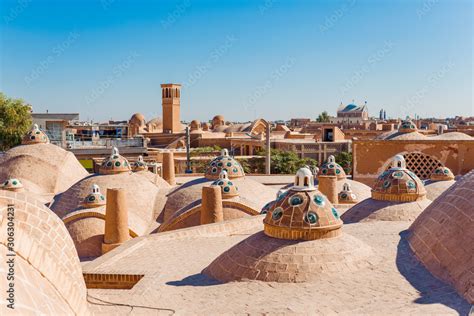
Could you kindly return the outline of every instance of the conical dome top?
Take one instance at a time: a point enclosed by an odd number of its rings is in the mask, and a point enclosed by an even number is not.
[[[37,124],[34,124],[32,129],[23,137],[22,142],[23,145],[37,144],[44,143],[49,143],[49,139],[47,135],[41,130],[39,128]]]
[[[398,130],[401,133],[409,133],[414,132],[418,130],[415,124],[411,120],[407,118],[406,120],[402,121]]]
[[[147,168],[147,166],[143,158],[144,157],[140,155],[138,158],[138,160],[133,163],[132,164],[132,169],[134,172],[146,170]]]
[[[206,170],[205,176],[207,179],[214,180],[218,180],[221,171],[226,171],[229,179],[232,179],[244,177],[245,175],[244,171],[240,163],[230,156],[227,149],[223,149],[220,156],[217,157],[211,161]]]
[[[20,180],[19,180],[15,178],[12,178],[5,181],[0,185],[0,189],[2,189],[12,191],[20,191],[23,187],[23,185]]]
[[[125,172],[129,172],[131,169],[128,160],[124,157],[119,154],[119,150],[115,147],[114,147],[111,154],[108,158],[104,160],[99,169],[99,173],[102,174],[115,174]]]
[[[214,186],[218,186],[221,188],[222,198],[227,199],[227,198],[231,198],[239,195],[238,191],[238,187],[230,180],[229,179],[226,171],[222,170],[219,176],[219,179],[214,181],[211,185]]]
[[[97,184],[93,184],[91,193],[86,196],[81,204],[83,207],[88,208],[92,208],[102,206],[106,204],[106,200],[103,194],[101,194],[99,186]]]
[[[450,169],[446,167],[439,167],[434,170],[433,171],[430,176],[430,179],[434,181],[445,181],[454,180],[454,175]]]
[[[327,160],[327,162],[323,164],[319,170],[318,175],[319,176],[336,176],[338,180],[346,178],[346,174],[343,168],[337,163],[336,163],[334,155],[330,155]]]

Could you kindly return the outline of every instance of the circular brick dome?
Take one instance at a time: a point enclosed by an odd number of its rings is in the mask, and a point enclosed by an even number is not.
[[[406,169],[405,160],[402,155],[396,155],[393,160],[391,168],[380,175],[377,179],[372,189],[372,198],[375,200],[389,201],[404,202],[416,201],[424,198],[426,194],[425,188],[421,180],[410,170]]]
[[[219,176],[222,171],[226,171],[229,179],[232,179],[244,177],[245,175],[244,171],[240,163],[230,156],[227,149],[223,149],[220,156],[217,157],[210,162],[207,168],[205,173],[205,177],[210,180],[218,180]]]
[[[39,128],[37,124],[34,124],[33,128],[23,137],[22,142],[23,145],[38,144],[45,143],[49,143],[49,139],[47,135],[41,130]]]
[[[336,176],[338,180],[340,179],[344,179],[346,178],[346,174],[344,170],[339,164],[335,162],[335,157],[332,155],[328,157],[327,162],[323,164],[319,170],[318,175],[318,176],[322,175],[323,176]]]
[[[474,171],[470,171],[430,204],[409,228],[410,235],[408,239],[411,248],[416,256],[433,275],[453,285],[456,289],[470,304],[474,304],[474,276],[473,272],[474,254],[474,227],[473,223],[474,215]]]
[[[221,190],[222,196],[222,198],[226,199],[234,197],[239,195],[238,188],[227,176],[227,172],[223,170],[219,175],[219,179],[214,181],[211,185],[214,186],[219,186]]]
[[[430,176],[430,180],[435,181],[445,181],[454,180],[454,175],[450,169],[446,167],[436,167],[438,168],[434,169]]]
[[[129,163],[127,159],[119,154],[119,150],[115,147],[114,147],[110,156],[103,161],[99,169],[99,173],[102,174],[114,174],[131,171],[131,168]]]

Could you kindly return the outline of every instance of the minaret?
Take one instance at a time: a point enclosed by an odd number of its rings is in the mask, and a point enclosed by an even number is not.
[[[161,84],[162,92],[162,104],[163,126],[163,133],[177,133],[181,132],[180,111],[180,94],[181,84]]]

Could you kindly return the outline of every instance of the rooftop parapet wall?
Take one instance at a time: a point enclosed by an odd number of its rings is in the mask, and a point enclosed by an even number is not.
[[[362,182],[370,186],[374,184],[375,179],[389,166],[390,159],[397,154],[404,154],[417,152],[429,156],[443,165],[451,169],[454,175],[464,175],[472,169],[474,169],[474,140],[424,140],[358,140],[354,139],[352,143],[353,159],[353,179],[357,181]],[[407,166],[409,165],[407,160]]]

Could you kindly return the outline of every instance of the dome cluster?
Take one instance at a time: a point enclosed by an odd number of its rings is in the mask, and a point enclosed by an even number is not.
[[[119,154],[118,148],[114,147],[110,156],[103,161],[99,169],[99,173],[102,174],[114,174],[131,171],[131,168],[129,163],[127,159]]]
[[[49,139],[47,135],[41,130],[39,128],[37,124],[34,124],[33,128],[23,137],[22,142],[23,145],[37,144],[42,143],[49,143]]]
[[[378,178],[372,190],[372,198],[375,200],[379,200],[403,202],[414,201],[424,198],[426,191],[422,182],[412,171],[406,169],[405,161],[402,155],[396,155],[390,169],[382,173]]]
[[[217,180],[222,171],[225,171],[230,179],[239,178],[246,176],[245,175],[244,171],[240,163],[230,156],[227,149],[223,149],[220,156],[217,157],[211,161],[206,170],[205,177],[210,180]]]

